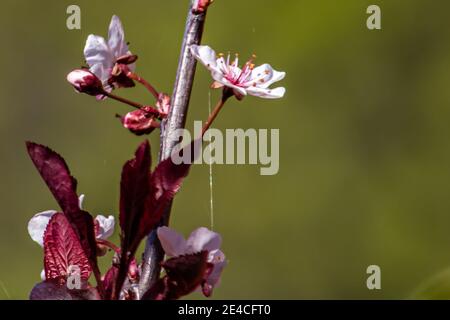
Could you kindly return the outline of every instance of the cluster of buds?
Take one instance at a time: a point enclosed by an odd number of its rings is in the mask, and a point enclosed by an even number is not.
[[[120,20],[117,16],[113,16],[109,28],[108,39],[95,35],[89,35],[87,39],[84,51],[85,60],[89,67],[74,70],[68,74],[67,81],[74,87],[77,92],[87,94],[92,96],[96,96],[98,100],[103,100],[108,97],[127,103],[139,109],[128,113],[124,116],[119,116],[124,127],[134,134],[139,135],[149,134],[155,129],[160,127],[160,121],[168,115],[170,107],[170,99],[165,93],[159,93],[146,81],[134,73],[138,56],[130,52],[126,41],[122,24]],[[156,108],[139,104],[119,97],[111,93],[114,89],[125,88],[130,88],[135,86],[135,81],[142,83],[157,99],[156,104]]]

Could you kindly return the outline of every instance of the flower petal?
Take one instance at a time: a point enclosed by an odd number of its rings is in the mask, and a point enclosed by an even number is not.
[[[270,99],[275,99],[282,98],[284,95],[286,90],[284,87],[280,87],[273,89],[266,88],[268,89],[253,86],[246,89],[248,94],[251,95],[263,98]]]
[[[52,216],[57,213],[57,211],[51,210],[47,211],[46,211],[35,214],[30,220],[28,224],[28,230],[30,237],[42,247],[43,247],[44,238],[44,234],[47,226]]]
[[[105,240],[108,238],[113,234],[115,225],[115,221],[114,217],[110,215],[107,219],[104,215],[99,215],[95,218],[98,222],[99,224],[98,233],[96,234],[96,238]]]
[[[217,250],[209,253],[208,262],[213,263],[214,267],[212,271],[207,280],[208,284],[209,284],[213,287],[219,284],[221,274],[224,268],[227,264],[224,253],[219,250]]]
[[[105,68],[103,64],[99,63],[90,67],[90,71],[98,77],[102,83],[104,89],[110,92],[112,90],[110,84],[109,86],[108,81],[111,75],[111,72],[112,68]]]
[[[186,242],[183,236],[179,234],[175,231],[167,227],[161,227],[157,229],[157,234],[163,248],[167,256],[175,257],[186,254]]]
[[[83,209],[83,204],[85,197],[85,195],[83,194],[79,196],[79,206],[82,211]]]
[[[193,231],[189,237],[187,241],[187,245],[188,253],[195,253],[203,251],[213,251],[219,249],[222,241],[221,237],[219,234],[209,230],[209,229],[202,227]]]
[[[114,58],[104,38],[99,36],[93,35],[89,35],[84,49],[84,53],[86,61],[90,67],[90,71],[98,77],[104,85],[107,84],[114,62]]]
[[[250,84],[255,82],[257,87],[267,88],[274,83],[281,80],[285,77],[286,73],[277,71],[273,69],[271,65],[267,64],[263,64],[252,71],[251,79],[249,80]]]
[[[262,87],[268,88],[268,87],[274,83],[282,80],[285,78],[286,74],[285,72],[280,72],[273,69],[272,68],[273,73],[272,78],[263,84]]]
[[[104,38],[100,36],[90,34],[87,39],[84,50],[84,55],[87,63],[91,67],[97,64],[102,64],[106,68],[111,68],[113,64],[113,57],[111,52]]]
[[[191,45],[190,49],[195,58],[205,65],[209,70],[213,71],[217,71],[216,53],[213,49],[208,46],[205,46]]]
[[[108,37],[108,45],[111,52],[114,58],[118,58],[128,53],[128,46],[125,40],[124,30],[121,22],[118,16],[114,15],[111,20],[109,28]]]

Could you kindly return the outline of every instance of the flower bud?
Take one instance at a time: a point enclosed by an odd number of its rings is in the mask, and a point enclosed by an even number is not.
[[[75,69],[67,75],[67,81],[74,87],[77,92],[95,96],[104,92],[103,87],[101,81],[97,78],[98,77],[86,69]]]
[[[196,13],[202,13],[206,11],[208,7],[213,1],[214,0],[194,0],[193,3],[193,11]]]
[[[123,117],[119,117],[124,127],[129,130],[133,133],[139,136],[146,134],[150,134],[155,128],[159,128],[160,124],[155,117],[154,113],[144,107],[143,109],[137,110],[128,113]]]
[[[128,276],[129,279],[131,283],[135,283],[139,281],[140,273],[139,268],[135,259],[133,259],[130,263],[129,267]]]
[[[167,95],[163,93],[160,93],[158,97],[158,102],[157,100],[156,107],[158,108],[161,118],[165,118],[168,116],[170,109],[170,104],[171,100],[170,96]]]

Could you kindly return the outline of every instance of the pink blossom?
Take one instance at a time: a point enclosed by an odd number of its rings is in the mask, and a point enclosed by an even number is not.
[[[225,255],[220,249],[222,240],[220,235],[203,227],[197,229],[192,232],[187,240],[175,231],[167,227],[160,227],[157,231],[158,237],[167,256],[174,257],[198,253],[204,251],[208,251],[208,263],[212,264],[213,268],[207,279],[205,284],[203,286],[203,291],[207,297],[211,294],[213,288],[219,283],[221,274],[223,269],[226,265]]]
[[[106,91],[110,92],[115,87],[126,87],[134,85],[133,81],[126,77],[127,70],[134,71],[136,58],[129,50],[128,45],[125,41],[125,37],[123,27],[119,18],[114,15],[109,26],[108,40],[106,41],[103,37],[92,34],[88,36],[84,50],[85,59],[90,68],[90,71],[98,77],[102,83]]]
[[[214,88],[226,87],[232,89],[237,98],[242,99],[246,94],[268,99],[273,99],[282,98],[286,91],[284,87],[280,87],[272,89],[268,87],[281,80],[286,76],[285,72],[279,72],[275,70],[267,63],[257,67],[253,64],[254,56],[240,68],[238,56],[231,62],[229,54],[226,59],[221,54],[217,56],[215,51],[208,46],[203,46],[191,45],[191,51],[195,58],[207,67],[215,81],[213,85]]]
[[[28,230],[30,237],[42,247],[43,247],[44,243],[44,234],[47,226],[49,222],[53,215],[58,212],[54,210],[48,210],[35,214],[30,220],[28,224]],[[114,231],[115,221],[113,216],[106,217],[99,214],[95,219],[96,223],[98,227],[96,231],[96,237],[99,239],[107,239],[112,235]],[[81,208],[84,199],[84,195],[81,195],[79,199]]]

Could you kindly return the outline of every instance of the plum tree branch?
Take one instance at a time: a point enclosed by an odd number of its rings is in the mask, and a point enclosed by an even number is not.
[[[180,142],[175,130],[185,127],[190,98],[196,69],[196,60],[190,51],[190,46],[200,44],[203,33],[206,15],[206,10],[203,12],[194,12],[192,2],[191,2],[187,18],[177,73],[171,101],[171,107],[169,115],[163,122],[161,127],[160,148],[159,161],[169,158],[175,145]],[[160,264],[164,257],[164,253],[154,230],[147,238],[143,259],[141,277],[139,285],[139,290],[142,296],[156,281],[159,277],[161,269]],[[169,221],[171,209],[171,205],[169,205],[165,213],[161,222],[162,225],[167,225]]]

